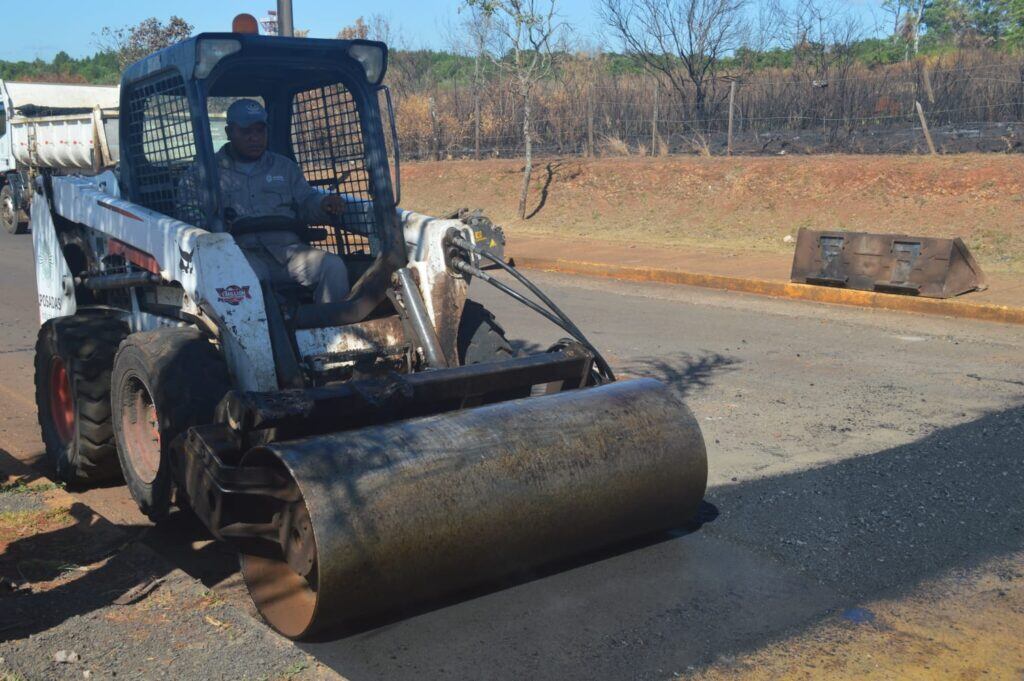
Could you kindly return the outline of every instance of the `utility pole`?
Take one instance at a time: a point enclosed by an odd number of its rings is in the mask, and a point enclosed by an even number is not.
[[[294,35],[294,30],[292,4],[292,0],[277,0],[278,36],[291,37]]]

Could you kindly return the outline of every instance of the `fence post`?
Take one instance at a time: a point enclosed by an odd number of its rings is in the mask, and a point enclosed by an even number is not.
[[[431,121],[432,133],[432,138],[434,150],[434,161],[441,161],[441,147],[440,132],[436,109],[435,99],[432,95],[428,100],[429,104],[429,113]]]
[[[587,90],[587,142],[586,155],[588,158],[594,156],[593,123],[594,112],[593,101],[593,84],[589,84]]]
[[[653,157],[658,154],[658,147],[657,143],[658,135],[658,112],[659,104],[658,100],[659,94],[659,84],[656,78],[654,82],[653,105],[651,136],[651,146],[650,155]]]
[[[474,154],[475,160],[480,160],[481,148],[481,114],[480,91],[479,82],[474,86],[475,92],[474,97],[475,101],[474,105],[475,109],[474,114]]]
[[[937,155],[937,151],[930,133],[922,106],[919,101],[915,101],[916,108],[922,127],[925,138],[932,155]]]
[[[727,155],[731,157],[733,149],[734,110],[735,100],[736,81],[732,80],[730,83],[729,99],[728,120],[727,149]]]
[[[929,70],[927,64],[924,64],[922,69],[923,71],[923,78],[927,96],[930,104],[934,105],[936,101],[930,78]]]

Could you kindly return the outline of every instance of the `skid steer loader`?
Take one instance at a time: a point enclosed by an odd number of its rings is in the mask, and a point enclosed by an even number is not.
[[[666,386],[650,378],[616,382],[608,364],[557,306],[502,258],[502,234],[478,213],[440,220],[397,208],[398,148],[385,74],[388,48],[379,42],[284,38],[208,32],[154,54],[127,68],[121,83],[119,172],[40,178],[31,209],[41,321],[35,361],[37,401],[44,442],[61,479],[83,485],[121,474],[140,509],[157,522],[175,505],[190,507],[215,537],[238,548],[244,580],[259,611],[275,630],[300,638],[331,624],[351,622],[639,535],[678,526],[695,512],[706,488],[705,445],[693,415]],[[311,244],[343,256],[353,282],[343,302],[317,304],[308,291],[259,280],[236,242],[222,207],[209,120],[243,96],[261,101],[269,114],[269,149],[295,159],[314,188],[344,197],[346,211],[332,225],[282,225],[278,218],[256,219],[247,229],[295,229]],[[516,354],[492,314],[466,296],[471,278],[488,281],[565,329],[573,337],[531,357]],[[533,299],[508,286],[509,276],[529,289]]]

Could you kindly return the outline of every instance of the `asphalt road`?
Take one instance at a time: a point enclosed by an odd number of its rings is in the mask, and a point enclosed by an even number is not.
[[[622,374],[655,376],[671,383],[697,414],[709,448],[710,486],[700,525],[614,549],[394,619],[372,629],[305,645],[305,649],[350,679],[451,678],[664,678],[806,629],[830,613],[879,597],[897,597],[930,580],[1024,550],[1024,328],[775,300],[682,287],[614,283],[537,274],[535,278],[561,305]],[[19,458],[34,461],[40,450],[32,401],[31,364],[36,321],[30,238],[0,235],[0,448]],[[474,296],[492,309],[521,348],[544,347],[564,334],[518,305],[476,283]],[[154,534],[162,548],[205,580],[238,595],[228,568],[193,559],[193,537],[173,528]],[[81,498],[116,523],[140,523],[122,487],[83,494]]]

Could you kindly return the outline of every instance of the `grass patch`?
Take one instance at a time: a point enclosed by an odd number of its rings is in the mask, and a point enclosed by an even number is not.
[[[64,483],[59,483],[47,482],[35,484],[28,483],[23,479],[19,479],[14,481],[0,484],[0,494],[28,494],[41,493],[58,489],[64,489]]]

